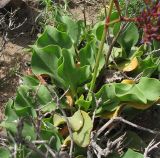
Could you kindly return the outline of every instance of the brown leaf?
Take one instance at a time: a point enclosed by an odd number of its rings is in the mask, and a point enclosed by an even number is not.
[[[129,64],[128,63],[125,67],[124,66],[122,71],[126,72],[130,72],[134,70],[138,67],[138,61],[136,57],[134,57]]]

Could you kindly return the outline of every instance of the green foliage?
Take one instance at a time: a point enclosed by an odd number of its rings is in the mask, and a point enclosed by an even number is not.
[[[133,23],[129,23],[117,39],[117,43],[113,47],[112,56],[109,60],[109,65],[107,69],[119,71],[121,66],[126,67],[135,57],[138,64],[132,70],[132,63],[130,77],[134,78],[141,73],[143,73],[139,80],[133,81],[132,84],[115,82],[109,83],[102,82],[100,86],[94,85],[96,90],[87,98],[92,79],[94,70],[96,66],[96,59],[101,38],[104,27],[103,22],[100,22],[90,30],[86,29],[82,21],[75,21],[67,16],[60,16],[58,13],[55,19],[55,26],[47,25],[43,33],[38,38],[34,45],[30,47],[32,51],[31,68],[33,75],[23,76],[23,84],[19,86],[15,97],[12,101],[11,98],[6,105],[5,114],[5,119],[1,122],[0,126],[7,130],[7,134],[17,138],[17,133],[21,133],[22,139],[29,141],[43,140],[48,143],[44,144],[39,144],[35,147],[44,153],[47,151],[46,144],[50,146],[57,154],[64,146],[69,146],[68,143],[71,143],[71,135],[67,132],[60,131],[66,128],[69,122],[72,133],[73,141],[75,145],[74,149],[75,153],[74,157],[84,157],[83,152],[86,157],[87,148],[91,140],[91,132],[99,126],[93,122],[92,117],[98,120],[98,116],[100,120],[104,115],[116,113],[122,105],[129,106],[138,109],[146,109],[158,102],[160,95],[160,81],[153,76],[158,74],[159,68],[157,64],[159,60],[157,56],[151,55],[146,57],[147,50],[142,44],[139,48],[136,45],[140,37],[137,26]],[[127,132],[127,140],[133,136],[134,141],[127,146],[128,149],[120,158],[141,158],[142,154],[133,150],[140,151],[140,146],[145,147],[145,143],[143,143],[138,135],[133,132]],[[95,78],[100,81],[100,76],[105,65],[105,58],[109,45],[105,42],[104,48],[100,57],[98,71]],[[18,145],[23,147],[23,152],[29,154],[34,157],[38,157],[36,151],[31,151],[27,145],[24,145],[22,140]],[[115,37],[121,25],[119,22],[117,25],[112,25],[109,31],[113,37]],[[6,149],[0,147],[0,154],[3,153],[2,157],[6,157],[11,153]],[[115,12],[110,16],[112,21],[118,16]],[[113,61],[118,62],[118,69],[115,65]],[[112,158],[119,158],[116,153]],[[97,107],[97,100],[101,100],[100,101]],[[19,129],[22,122],[21,131]],[[8,145],[13,146],[13,142]],[[48,0],[46,3],[50,3]]]
[[[132,16],[130,17],[134,16],[139,15],[140,11],[145,7],[144,1],[142,0],[133,0],[129,2],[125,1],[127,0],[119,0],[120,5],[123,12],[125,15],[126,5],[128,3],[128,9],[127,9],[129,16]]]

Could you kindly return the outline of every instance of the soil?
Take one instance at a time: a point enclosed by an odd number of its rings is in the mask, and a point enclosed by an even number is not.
[[[9,29],[8,33],[5,29],[6,27],[1,29],[0,44],[0,46],[2,46],[4,41],[4,37],[3,35],[6,31],[7,33],[6,41],[4,46],[0,52],[0,121],[3,117],[4,105],[7,101],[9,98],[14,97],[16,90],[20,82],[19,82],[22,75],[23,74],[25,73],[26,69],[26,64],[24,64],[30,60],[30,56],[28,52],[24,49],[28,48],[28,45],[33,44],[35,40],[37,35],[37,31],[34,31],[35,27],[34,18],[39,14],[36,9],[29,6],[26,6],[21,8],[16,12],[15,19],[16,19],[15,24],[17,27],[20,23],[24,24],[20,27],[11,31]],[[0,12],[4,14],[5,9],[1,9]],[[9,9],[7,5],[6,7],[10,12],[10,7]],[[26,21],[24,20],[27,19]],[[22,22],[25,21],[24,23]]]

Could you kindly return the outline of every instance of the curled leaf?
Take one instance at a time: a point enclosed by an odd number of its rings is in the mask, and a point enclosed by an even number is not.
[[[110,119],[113,118],[114,114],[115,114],[116,110],[111,112],[107,111],[106,111],[99,115],[99,117],[106,119]]]
[[[66,122],[64,118],[61,116],[57,114],[54,114],[53,118],[54,126],[57,127],[60,125],[65,123]]]
[[[77,145],[82,147],[86,147],[88,146],[90,141],[90,137],[91,131],[93,127],[93,125],[92,121],[90,117],[86,112],[82,111],[81,112],[82,116],[84,121],[83,126],[79,131],[73,133],[73,137],[74,141]]]
[[[129,79],[125,79],[120,83],[129,84],[134,84],[136,82],[133,80]]]
[[[138,61],[136,57],[134,57],[130,62],[130,63],[124,66],[122,70],[125,72],[129,72],[135,70],[138,66]]]
[[[80,130],[80,129],[83,125],[83,118],[80,110],[77,111],[77,113],[76,111],[72,117],[69,117],[67,118],[73,131],[77,131]],[[54,114],[53,123],[54,121],[54,126],[56,126],[56,127],[62,124],[66,123],[66,121],[64,117],[56,114]]]
[[[129,102],[128,105],[136,109],[139,109],[144,110],[150,108],[154,103],[147,104],[143,104],[131,102]]]
[[[77,131],[81,129],[83,125],[83,123],[84,121],[80,110],[76,111],[78,112],[75,112],[73,116],[68,118],[70,125],[73,131]]]
[[[64,141],[62,146],[64,146],[65,147],[70,145],[71,139],[69,135]]]

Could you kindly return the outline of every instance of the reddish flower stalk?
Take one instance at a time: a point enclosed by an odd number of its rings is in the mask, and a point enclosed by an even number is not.
[[[139,27],[143,29],[143,41],[144,43],[148,43],[153,40],[160,40],[160,2],[157,1],[153,3],[153,1],[151,4],[151,0],[146,0],[145,3],[147,4],[147,8],[144,10],[142,12],[137,18],[137,22]]]

